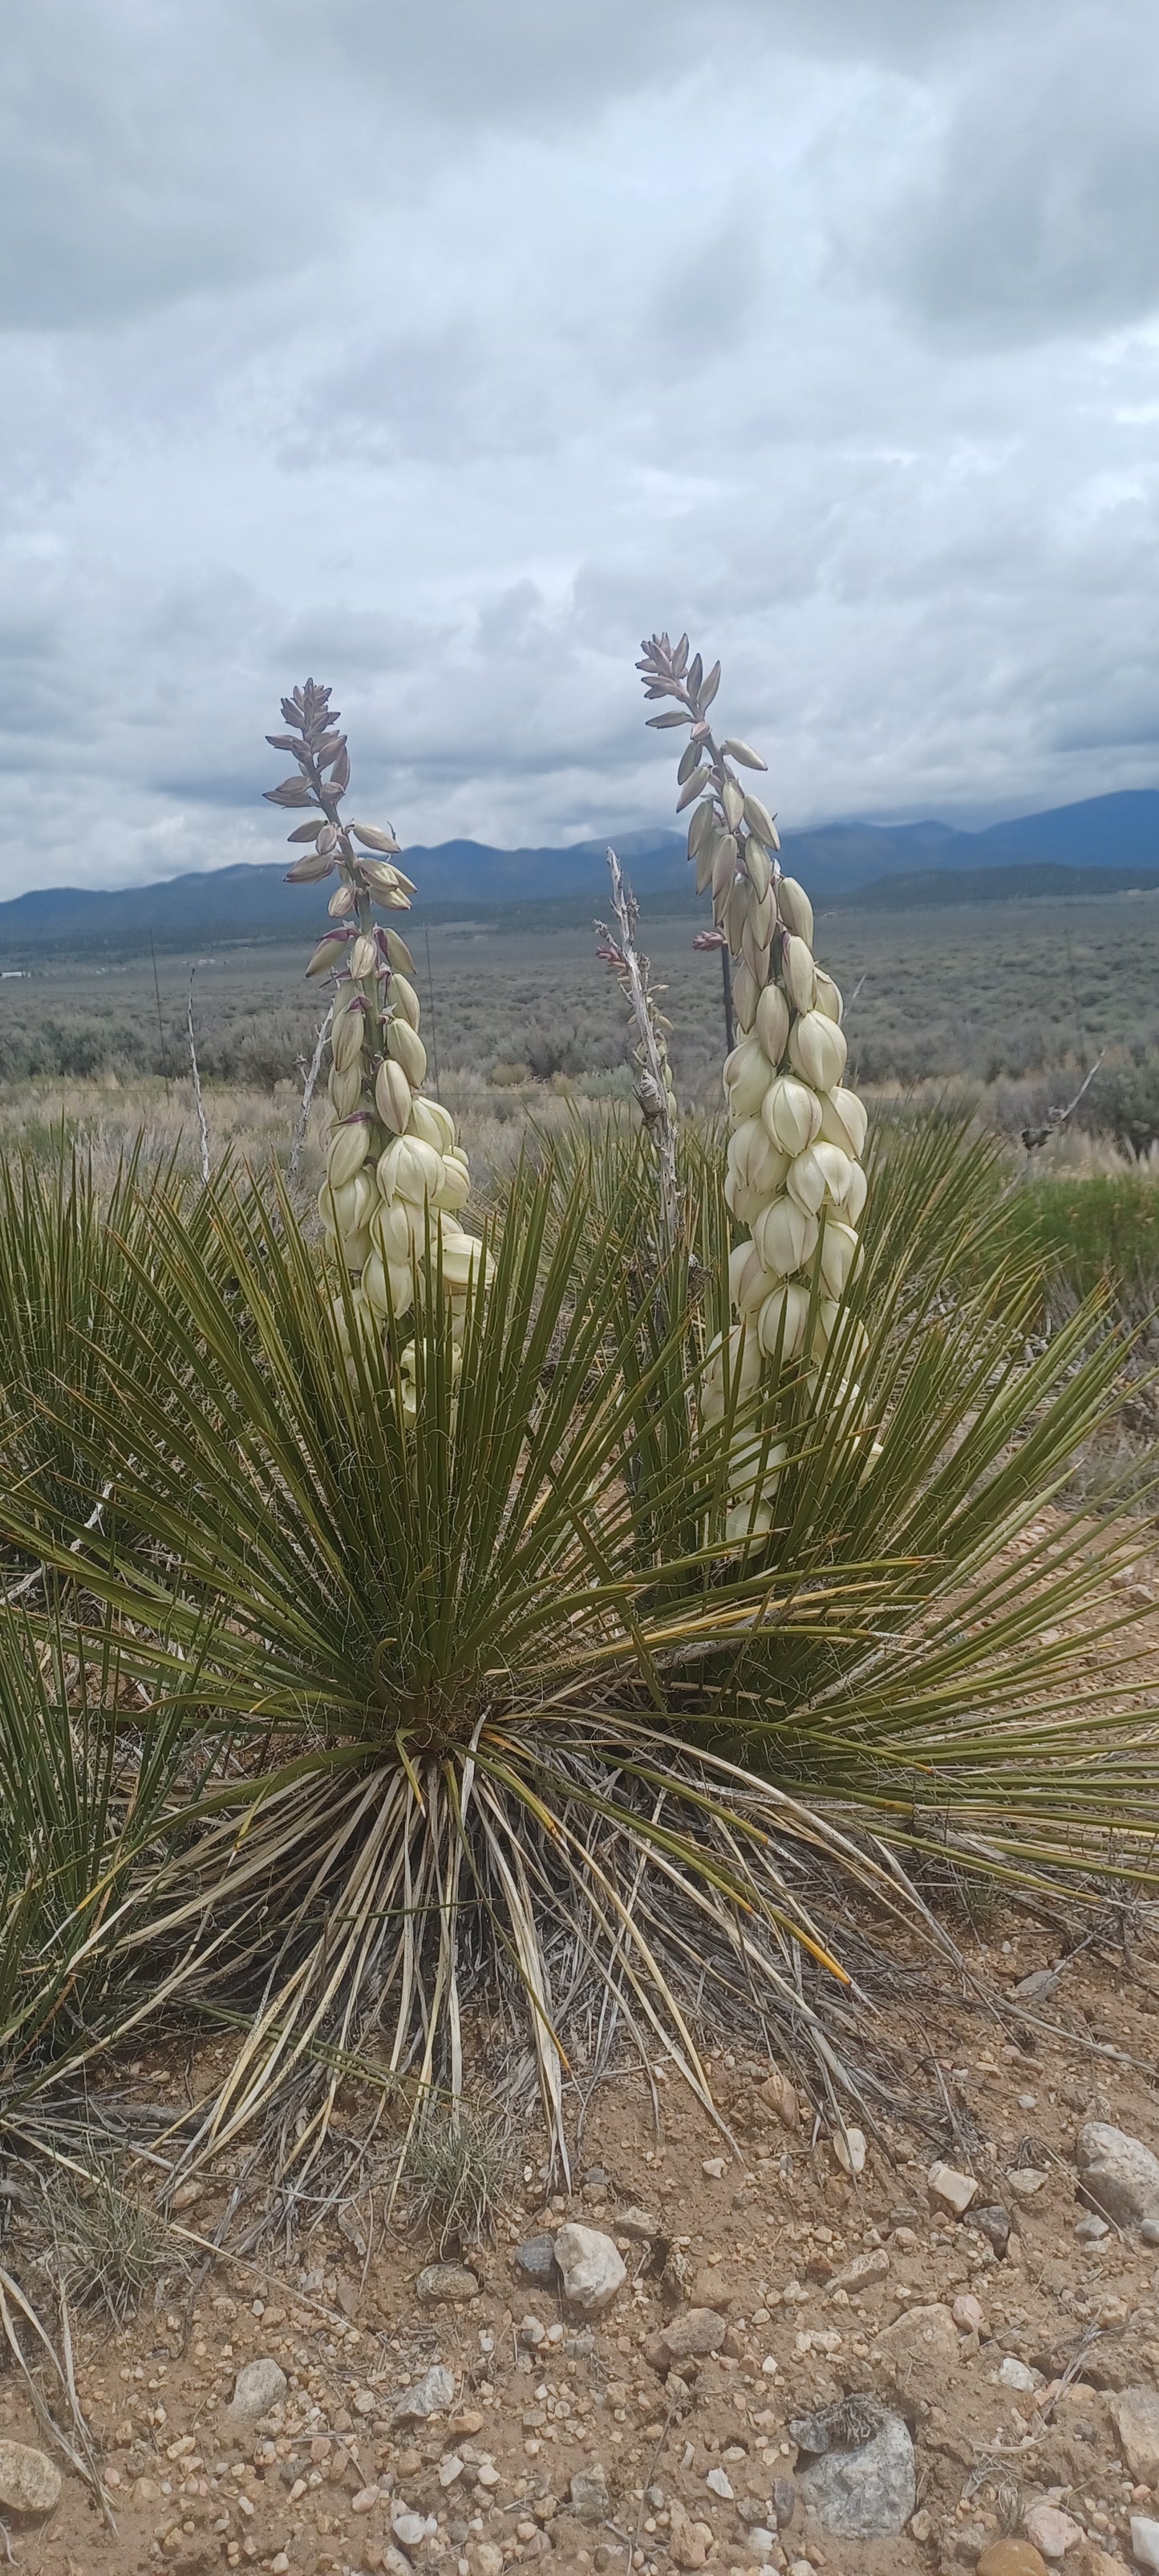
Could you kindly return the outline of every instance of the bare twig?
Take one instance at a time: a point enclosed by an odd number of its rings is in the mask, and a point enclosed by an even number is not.
[[[319,1027],[313,1054],[305,1079],[302,1101],[293,1136],[288,1166],[288,1179],[292,1183],[296,1178],[305,1139],[313,1096],[321,1070],[327,1040],[333,1016],[332,1004]]]
[[[1024,1128],[1021,1132],[1021,1140],[1029,1157],[1046,1143],[1052,1135],[1065,1125],[1085,1095],[1105,1059],[1105,1047],[1090,1068],[1074,1097],[1065,1108],[1059,1110],[1052,1107],[1048,1110],[1046,1123],[1038,1128]]]
[[[677,1176],[675,1119],[671,1094],[666,1041],[651,994],[649,961],[637,948],[635,936],[639,916],[638,907],[614,850],[609,844],[606,853],[611,878],[612,904],[620,935],[618,943],[601,921],[594,925],[605,944],[597,953],[617,970],[623,992],[630,1003],[639,1036],[637,1092],[645,1123],[655,1140],[659,1161],[661,1206],[667,1250],[674,1251],[682,1233]]]
[[[196,968],[192,966],[190,972],[187,1002],[187,1033],[192,1076],[199,1126],[201,1170],[203,1182],[209,1183],[211,1168],[209,1138],[206,1114],[196,1052],[193,1011],[193,987]]]
[[[43,1578],[45,1571],[44,1564],[38,1564],[33,1570],[0,1596],[3,1606],[10,1606],[34,1588]],[[83,1525],[84,1532],[89,1532],[100,1528],[105,1505],[113,1492],[113,1481],[109,1480],[104,1485],[101,1496]],[[83,1533],[70,1543],[70,1553],[80,1555]]]

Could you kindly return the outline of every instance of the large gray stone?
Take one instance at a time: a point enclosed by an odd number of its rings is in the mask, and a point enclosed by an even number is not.
[[[1080,2130],[1075,2153],[1083,2192],[1099,2213],[1119,2225],[1136,2226],[1141,2220],[1159,2218],[1159,2160],[1140,2140],[1102,2121],[1087,2121]]]
[[[907,2427],[899,2417],[887,2414],[876,2435],[853,2449],[831,2449],[800,2468],[797,2481],[801,2503],[836,2537],[865,2538],[899,2535],[915,2509],[916,2495],[914,2449]]]
[[[285,2373],[273,2357],[263,2357],[245,2365],[237,2375],[232,2399],[225,2413],[225,2421],[239,2427],[253,2423],[284,2399],[288,2384]]]
[[[600,2314],[612,2301],[626,2280],[626,2267],[613,2240],[605,2233],[569,2221],[559,2230],[554,2243],[555,2259],[562,2277],[564,2295],[570,2304],[587,2314]]]
[[[60,2499],[62,2482],[59,2470],[50,2457],[40,2449],[14,2440],[0,2440],[0,2510],[23,2516],[43,2516],[53,2511]]]

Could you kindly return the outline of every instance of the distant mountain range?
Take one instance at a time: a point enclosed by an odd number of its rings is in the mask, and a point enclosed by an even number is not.
[[[1131,789],[969,832],[934,822],[892,826],[852,822],[785,834],[784,859],[817,901],[906,905],[1110,891],[1159,883],[1159,791]],[[306,938],[325,912],[322,889],[285,885],[283,864],[243,864],[183,875],[148,887],[108,892],[58,888],[30,892],[0,905],[0,954],[21,962],[69,946],[84,954],[131,955],[151,946],[167,951]],[[420,888],[417,907],[427,918],[514,908],[528,921],[546,905],[582,920],[607,907],[608,886],[603,839],[563,847],[502,850],[465,840],[407,850],[404,862]],[[693,909],[695,900],[681,832],[635,830],[615,841],[641,902],[655,910]]]

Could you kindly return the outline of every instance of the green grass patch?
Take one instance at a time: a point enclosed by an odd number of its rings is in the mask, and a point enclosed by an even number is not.
[[[1025,1231],[1045,1269],[1062,1273],[1083,1295],[1105,1278],[1129,1292],[1142,1288],[1159,1295],[1159,1186],[1153,1177],[1126,1172],[1073,1178],[1045,1178],[1026,1187],[1010,1203],[1019,1233]]]

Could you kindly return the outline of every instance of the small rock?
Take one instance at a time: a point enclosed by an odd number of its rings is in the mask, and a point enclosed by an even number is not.
[[[470,2299],[479,2293],[480,2283],[475,2274],[463,2265],[447,2262],[435,2262],[421,2269],[415,2284],[416,2297],[424,2304]]]
[[[1085,2536],[1081,2526],[1068,2514],[1044,2501],[1039,2501],[1029,2507],[1023,2517],[1024,2529],[1028,2539],[1048,2562],[1057,2563]]]
[[[1151,2518],[1133,2514],[1130,2518],[1130,2529],[1132,2552],[1139,2564],[1145,2568],[1159,2569],[1159,2522]]]
[[[547,2336],[547,2329],[539,2318],[530,2314],[522,2320],[518,2330],[518,2341],[525,2350],[535,2350],[545,2343]]]
[[[848,2291],[860,2289],[886,2277],[889,2270],[889,2256],[885,2247],[868,2250],[855,2257],[833,2275],[828,2285],[830,2292],[840,2289]]]
[[[1106,2123],[1092,2119],[1081,2126],[1075,2148],[1082,2189],[1098,2213],[1121,2225],[1135,2225],[1145,2218],[1159,2219],[1159,2161],[1140,2140]]]
[[[788,2129],[798,2128],[800,2121],[800,2105],[797,2091],[788,2078],[777,2069],[758,2088],[754,2098],[754,2105],[772,2116]]]
[[[0,2510],[31,2517],[45,2515],[54,2510],[60,2499],[62,2484],[60,2472],[51,2458],[40,2449],[14,2440],[2,2439],[0,2443]]]
[[[728,2330],[726,2318],[718,2311],[704,2307],[689,2307],[680,2312],[644,2346],[644,2356],[650,2367],[662,2373],[689,2358],[704,2358],[720,2352]]]
[[[971,2293],[963,2293],[955,2298],[951,2311],[954,2323],[960,2332],[980,2334],[983,2323],[983,2311],[978,2300]]]
[[[423,2422],[448,2411],[454,2400],[455,2383],[453,2374],[445,2365],[436,2363],[425,2372],[422,2378],[403,2393],[392,2413],[392,2422],[396,2425]]]
[[[284,2399],[288,2385],[286,2375],[273,2357],[263,2357],[246,2364],[237,2375],[232,2399],[225,2413],[225,2421],[239,2427],[251,2424]]]
[[[638,2206],[631,2205],[617,2213],[616,2224],[619,2231],[634,2241],[651,2242],[662,2233],[659,2220]]]
[[[170,2206],[174,2212],[180,2212],[193,2206],[202,2198],[205,2188],[204,2182],[191,2179],[179,2185],[173,2193]]]
[[[594,2525],[605,2520],[611,2512],[611,2500],[603,2470],[597,2466],[590,2471],[579,2471],[571,2478],[570,2495],[572,2507],[580,2520]]]
[[[932,2202],[950,2210],[958,2217],[963,2216],[976,2200],[979,2187],[977,2180],[942,2161],[936,2161],[929,2169],[927,2175],[927,2191]]]
[[[376,2483],[361,2489],[352,2499],[350,2509],[353,2514],[364,2515],[372,2511],[379,2500],[380,2491]]]
[[[693,2521],[677,2498],[673,2496],[670,2506],[669,2548],[671,2557],[677,2568],[687,2571],[699,2571],[705,2568],[713,2536],[709,2526]]]
[[[462,2476],[464,2469],[464,2460],[456,2453],[451,2453],[442,2459],[439,2465],[438,2474],[440,2486],[448,2490]]]
[[[888,2370],[899,2397],[925,2403],[944,2403],[949,2379],[959,2368],[959,2339],[949,2306],[939,2302],[910,2309],[882,2331],[875,2346],[877,2360]]]
[[[626,2279],[626,2267],[612,2239],[604,2233],[569,2222],[560,2230],[554,2241],[555,2260],[563,2277],[563,2291],[569,2303],[588,2314],[599,2314],[610,2305]]]
[[[735,2501],[734,2491],[726,2471],[720,2467],[715,2467],[707,2472],[705,2482],[708,2488],[718,2497],[727,2502]]]
[[[1078,2221],[1074,2231],[1077,2239],[1084,2244],[1096,2244],[1107,2238],[1111,2232],[1108,2222],[1096,2213],[1090,2211]],[[1144,2222],[1141,2234],[1146,2238],[1146,2228],[1155,2223],[1157,2237],[1159,2237],[1159,2222]]]
[[[991,2244],[1000,2259],[1006,2255],[1012,2224],[1009,2212],[1001,2205],[993,2204],[979,2208],[972,2207],[969,2214],[969,2225],[983,2234]]]
[[[856,2178],[864,2171],[867,2154],[867,2143],[864,2135],[856,2126],[835,2132],[832,2141],[833,2152],[840,2167],[852,2177]]]
[[[1075,2576],[1128,2576],[1128,2571],[1120,2558],[1105,2551],[1100,2547],[1088,2541],[1087,2545],[1076,2565]]]
[[[911,2536],[919,2545],[924,2545],[932,2538],[934,2527],[932,2514],[926,2509],[921,2507],[911,2518],[909,2528]]]
[[[1049,2178],[1047,2173],[1040,2169],[1027,2166],[1008,2171],[1006,2179],[1009,2187],[1018,2197],[1028,2198],[1037,2194],[1043,2187]]]
[[[977,2562],[977,2576],[1048,2576],[1046,2564],[1037,2548],[1025,2540],[1005,2538],[985,2548]]]
[[[797,2502],[796,2488],[792,2479],[783,2476],[776,2480],[773,2487],[772,2502],[778,2530],[786,2528],[794,2518]]]
[[[759,2562],[768,2561],[777,2543],[775,2534],[764,2525],[748,2525],[748,2545],[750,2550],[755,2553]]]
[[[404,2549],[410,2551],[419,2547],[424,2540],[434,2535],[438,2528],[437,2517],[425,2517],[407,2507],[399,2500],[392,2505],[391,2516],[391,2530]]]
[[[815,2514],[822,2527],[839,2537],[867,2538],[900,2534],[914,2512],[916,2501],[914,2449],[908,2430],[901,2418],[888,2414],[871,2439],[855,2448],[828,2451],[800,2471],[798,2483],[803,2504]]]
[[[504,2563],[502,2550],[498,2543],[484,2540],[477,2543],[472,2554],[474,2576],[503,2576]]]
[[[1141,2223],[1139,2233],[1143,2243],[1152,2247],[1159,2245],[1159,2218],[1145,2218]]]
[[[554,2240],[548,2234],[539,2234],[521,2241],[514,2249],[514,2267],[524,2279],[549,2288],[556,2279]]]
[[[1109,2399],[1110,2410],[1116,2425],[1124,2458],[1133,2478],[1142,2483],[1153,2487],[1159,2484],[1159,2397],[1152,2388],[1137,2386],[1127,2388]]]
[[[727,2160],[723,2157],[716,2157],[703,2160],[701,2169],[706,2178],[718,2181],[722,2179],[727,2169]]]
[[[1015,2356],[1006,2356],[1002,2361],[995,2375],[998,2384],[1023,2393],[1029,2393],[1042,2384],[1041,2376]]]

